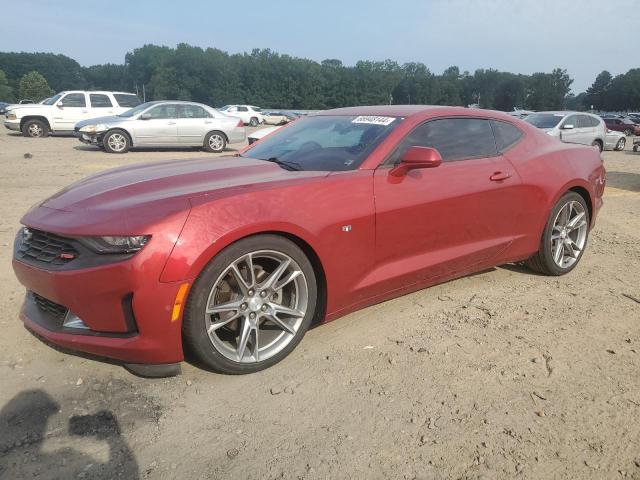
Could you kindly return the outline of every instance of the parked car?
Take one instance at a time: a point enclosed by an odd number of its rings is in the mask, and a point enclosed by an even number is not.
[[[272,126],[268,127],[262,128],[251,133],[247,135],[248,144],[251,145],[261,139],[274,132],[278,130],[282,127],[280,126]]]
[[[605,118],[604,121],[608,129],[615,131],[623,132],[627,136],[636,135],[640,135],[640,126],[627,117],[621,118]]]
[[[268,112],[263,114],[265,124],[274,125],[282,125],[290,122],[300,117],[292,113],[286,112]]]
[[[89,91],[63,91],[41,104],[12,106],[7,113],[4,122],[5,127],[11,130],[20,131],[27,137],[46,137],[49,133],[72,132],[76,123],[84,120],[107,115],[116,115],[124,112],[141,103],[138,97],[134,94],[123,92]]]
[[[218,110],[222,112],[226,115],[242,119],[245,124],[255,127],[264,122],[264,117],[260,108],[249,105],[226,105]]]
[[[595,115],[586,113],[566,111],[549,111],[547,112],[537,112],[527,116],[524,121],[544,131],[549,135],[558,138],[564,142],[569,143],[574,143],[595,146],[602,152],[605,144],[606,130],[604,121],[599,117]]]
[[[619,151],[624,150],[626,144],[626,137],[624,133],[616,131],[611,130],[607,130],[605,144],[605,150],[614,150]]]
[[[640,113],[634,112],[632,112],[627,115],[627,116],[631,121],[637,124],[640,124]]]
[[[265,369],[286,357],[301,340],[312,323],[329,321],[361,308],[441,282],[501,264],[524,261],[533,269],[549,275],[564,275],[579,265],[602,202],[606,171],[595,148],[562,143],[522,121],[496,111],[411,105],[358,107],[330,110],[300,119],[247,149],[239,156],[187,159],[141,164],[100,172],[66,188],[27,211],[14,244],[13,269],[27,291],[20,316],[27,328],[54,345],[114,359],[145,375],[176,374],[185,347],[197,361],[219,372],[242,374]]]
[[[6,107],[10,105],[8,102],[0,102],[0,115],[2,115],[6,114]]]
[[[30,99],[23,99],[18,102],[19,106],[20,105],[32,104],[37,103]]]
[[[640,148],[640,139],[634,139],[633,143],[633,147],[632,147],[634,152],[638,152]]]
[[[98,146],[110,153],[126,153],[130,148],[161,147],[201,147],[210,152],[222,152],[227,144],[245,141],[245,129],[241,120],[227,116],[206,105],[192,102],[168,101],[146,102],[117,116],[103,117],[79,122],[75,127],[75,133],[81,142]]]

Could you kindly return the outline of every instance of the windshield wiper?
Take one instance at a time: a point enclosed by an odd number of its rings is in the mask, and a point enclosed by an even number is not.
[[[276,157],[269,157],[271,158],[263,159],[263,160],[275,163],[285,169],[291,171],[299,171],[303,169],[301,165],[299,163],[281,160]]]

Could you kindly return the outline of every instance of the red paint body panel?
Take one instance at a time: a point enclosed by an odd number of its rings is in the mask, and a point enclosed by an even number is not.
[[[497,112],[447,107],[385,106],[341,109],[320,113],[324,115],[391,115],[405,118],[354,172],[289,172],[272,163],[239,157],[168,161],[111,170],[75,183],[29,211],[21,221],[27,226],[61,235],[152,235],[144,249],[128,260],[98,267],[55,272],[13,261],[16,276],[30,290],[70,309],[102,336],[81,335],[48,330],[23,313],[24,324],[49,340],[62,346],[133,363],[172,363],[182,360],[181,321],[171,322],[171,311],[180,284],[193,281],[215,254],[242,237],[265,232],[277,232],[293,238],[315,252],[326,278],[326,321],[362,307],[445,280],[506,262],[525,259],[537,251],[544,226],[554,202],[568,189],[579,188],[586,192],[593,208],[592,227],[602,202],[605,172],[596,149],[559,142],[526,123]],[[384,160],[411,130],[428,119],[456,116],[491,118],[512,123],[524,133],[523,139],[501,156],[445,163],[435,168],[411,170],[404,176],[391,176]],[[125,338],[107,335],[127,331],[121,305],[122,297],[131,293],[138,332]]]

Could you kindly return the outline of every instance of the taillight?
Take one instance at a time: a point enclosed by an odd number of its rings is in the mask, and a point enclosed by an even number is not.
[[[242,119],[241,118],[238,122],[237,127],[244,127],[244,123]]]

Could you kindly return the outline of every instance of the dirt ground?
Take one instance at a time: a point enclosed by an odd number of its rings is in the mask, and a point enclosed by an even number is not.
[[[604,153],[608,176],[605,203],[581,264],[570,274],[559,279],[541,276],[516,266],[506,266],[440,285],[357,312],[310,331],[297,349],[281,363],[265,371],[247,376],[214,375],[185,363],[180,377],[152,380],[135,377],[119,366],[62,353],[43,344],[23,328],[17,316],[24,294],[10,267],[12,244],[22,214],[36,202],[79,178],[111,167],[168,158],[188,158],[210,154],[196,151],[138,151],[119,156],[102,153],[71,138],[25,139],[0,128],[0,283],[4,289],[0,306],[0,479],[24,478],[283,479],[347,478],[454,479],[640,478],[640,155],[629,151]]]

